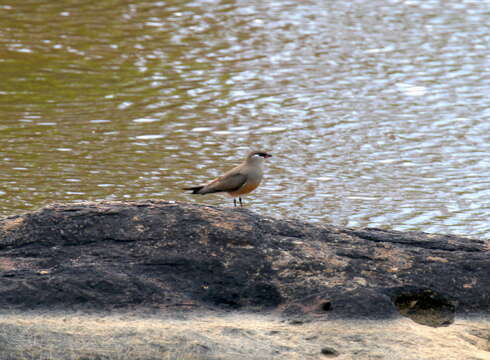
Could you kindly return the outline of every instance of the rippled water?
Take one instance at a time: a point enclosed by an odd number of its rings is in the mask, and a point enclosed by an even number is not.
[[[35,0],[3,0],[0,6],[0,172],[0,214],[8,215],[57,201],[154,198],[231,205],[231,200],[222,196],[191,197],[179,188],[204,181],[237,164],[250,148],[264,148],[275,155],[267,162],[265,183],[245,200],[248,207],[263,214],[352,226],[373,226],[488,237],[490,230],[490,1],[362,0],[195,1]]]

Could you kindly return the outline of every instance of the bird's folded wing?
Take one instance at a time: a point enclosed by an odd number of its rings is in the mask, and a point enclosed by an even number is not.
[[[234,173],[236,174],[225,175],[214,180],[206,186],[206,192],[224,192],[233,191],[237,190],[244,185],[247,179],[245,175],[238,173]]]

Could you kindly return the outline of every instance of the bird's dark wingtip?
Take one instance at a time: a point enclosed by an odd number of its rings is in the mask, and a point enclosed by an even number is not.
[[[191,191],[192,191],[192,194],[198,194],[199,192],[203,187],[204,186],[193,186],[195,187],[190,187],[182,188],[182,190]]]

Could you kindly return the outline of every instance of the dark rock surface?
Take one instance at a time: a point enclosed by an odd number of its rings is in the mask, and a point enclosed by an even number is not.
[[[109,309],[139,306],[153,306],[169,309],[220,309],[275,310],[287,315],[306,315],[330,317],[390,317],[401,313],[423,323],[436,326],[451,323],[455,313],[488,313],[490,309],[490,246],[488,241],[453,236],[371,229],[353,229],[311,224],[295,220],[281,220],[260,216],[249,210],[160,201],[106,202],[50,206],[35,212],[0,219],[0,306],[10,308],[72,308]]]

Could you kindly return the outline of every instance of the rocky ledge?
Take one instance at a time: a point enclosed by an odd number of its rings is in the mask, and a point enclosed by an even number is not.
[[[34,212],[0,219],[0,307],[5,308],[34,309],[103,309],[153,307],[170,310],[183,309],[236,309],[275,312],[291,317],[340,318],[384,318],[405,315],[420,323],[435,326],[451,324],[455,314],[488,313],[490,309],[490,245],[488,241],[445,235],[393,231],[371,228],[357,229],[311,224],[296,220],[284,220],[261,216],[245,208],[229,208],[161,201],[141,201],[137,202],[90,202],[66,205],[56,204]]]

